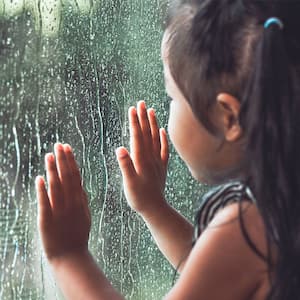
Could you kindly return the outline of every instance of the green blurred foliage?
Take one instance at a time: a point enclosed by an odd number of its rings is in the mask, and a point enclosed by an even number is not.
[[[165,96],[160,55],[160,45],[163,32],[161,25],[167,4],[162,1],[138,0],[50,1],[47,6],[45,1],[24,1],[21,9],[17,0],[12,1],[10,11],[5,0],[0,3],[0,79],[0,188],[0,299],[57,299],[61,298],[44,258],[38,237],[36,222],[36,202],[33,182],[36,175],[43,174],[43,157],[46,152],[51,151],[56,141],[67,142],[74,147],[89,198],[93,221],[90,243],[90,248],[97,261],[116,287],[129,299],[160,299],[171,286],[174,272],[155,246],[149,233],[139,217],[129,209],[123,196],[121,178],[114,152],[115,148],[121,145],[128,146],[127,108],[142,98],[157,110],[161,126],[167,127],[168,103]],[[171,203],[191,219],[197,198],[205,189],[194,182],[172,148],[166,192],[166,196]]]

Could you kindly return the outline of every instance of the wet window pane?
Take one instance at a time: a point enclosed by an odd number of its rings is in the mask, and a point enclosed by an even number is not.
[[[161,126],[167,126],[168,104],[164,90],[160,49],[162,35],[161,22],[166,5],[163,1],[116,0],[0,0],[0,160],[0,299],[62,299],[45,260],[38,236],[36,221],[36,201],[34,187],[34,176],[44,173],[43,162],[45,153],[52,151],[54,143],[58,141],[70,143],[74,148],[82,173],[89,198],[93,219],[90,241],[90,248],[97,261],[116,287],[129,299],[160,299],[172,285],[173,270],[157,249],[143,222],[127,205],[123,195],[121,178],[114,152],[115,148],[121,145],[128,145],[127,108],[142,99],[157,110]],[[166,193],[167,198],[188,217],[192,218],[194,205],[202,190],[190,177],[186,169],[172,150]]]

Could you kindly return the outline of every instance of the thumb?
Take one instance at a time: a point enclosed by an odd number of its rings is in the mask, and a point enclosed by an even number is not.
[[[163,163],[165,167],[166,169],[167,167],[169,156],[169,148],[167,134],[166,130],[163,128],[161,128],[159,132],[161,141],[161,158]]]
[[[136,171],[134,167],[134,165],[130,156],[126,148],[122,147],[120,147],[116,149],[116,154],[118,162],[123,178],[131,178],[136,176]]]
[[[51,215],[51,207],[49,199],[45,185],[45,182],[43,178],[44,177],[38,176],[36,179],[35,183],[36,187],[36,191],[38,202],[38,214],[39,222],[44,222],[48,220],[48,219]]]

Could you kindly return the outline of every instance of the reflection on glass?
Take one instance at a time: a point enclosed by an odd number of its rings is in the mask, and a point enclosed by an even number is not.
[[[142,221],[128,207],[123,196],[121,178],[113,150],[119,145],[128,145],[127,118],[127,108],[140,99],[146,99],[148,105],[156,108],[162,126],[166,126],[168,104],[165,100],[160,52],[160,43],[162,35],[161,20],[166,5],[163,1],[79,0],[0,0],[0,144],[0,299],[62,299],[42,254],[36,226],[36,201],[34,189],[34,177],[43,172],[43,158],[56,141],[67,142],[74,147],[89,197],[93,220],[90,242],[90,249],[115,286],[129,299],[160,299],[172,284],[173,270],[158,251]],[[198,198],[201,189],[195,185],[174,153],[171,158],[166,194],[172,203],[189,217],[193,215],[192,203]]]

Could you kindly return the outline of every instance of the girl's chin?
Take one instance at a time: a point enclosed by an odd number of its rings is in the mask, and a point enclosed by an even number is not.
[[[191,174],[193,178],[202,184],[205,184],[210,185],[214,184],[211,179],[207,176],[204,175],[203,172],[196,171],[189,167],[188,167]]]
[[[238,176],[231,176],[234,174],[229,174],[228,170],[224,172],[219,172],[204,170],[199,171],[199,170],[196,171],[189,167],[189,170],[194,179],[196,179],[199,183],[209,185],[217,185],[225,183],[229,180],[233,180],[234,179],[239,180]]]

